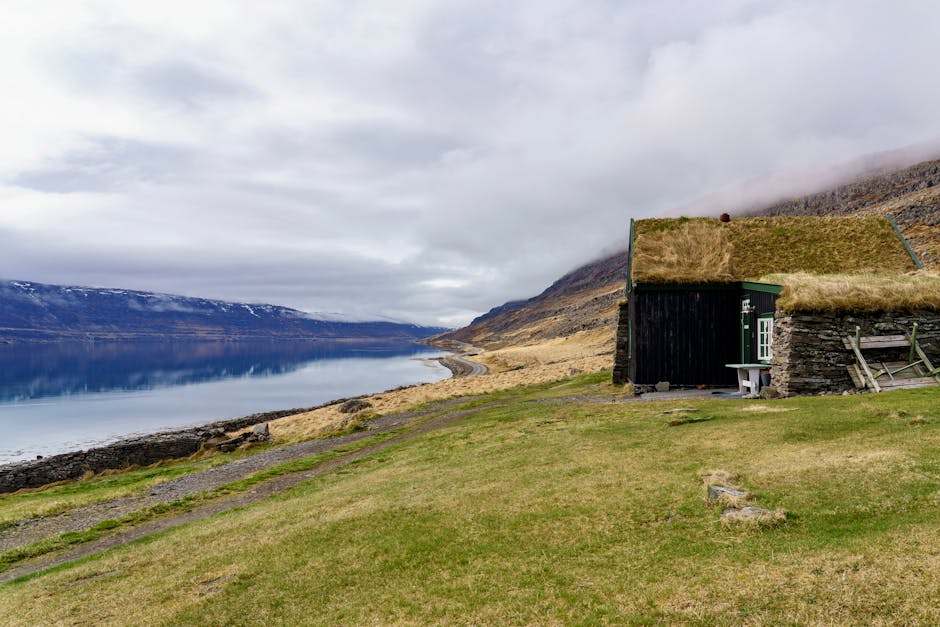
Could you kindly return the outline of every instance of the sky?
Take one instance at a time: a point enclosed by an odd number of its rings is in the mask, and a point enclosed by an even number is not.
[[[458,326],[503,301],[534,296],[569,269],[625,246],[630,217],[718,212],[747,206],[754,182],[794,171],[804,178],[860,156],[940,140],[940,84],[935,75],[940,49],[940,3],[921,1],[637,1],[339,0],[334,2],[2,0],[0,9],[0,278],[159,291],[437,325]]]

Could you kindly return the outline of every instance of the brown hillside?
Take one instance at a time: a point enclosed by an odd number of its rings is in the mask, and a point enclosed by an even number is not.
[[[436,336],[433,344],[448,348],[467,343],[487,350],[569,336],[580,332],[601,329],[608,330],[612,341],[618,299],[623,297],[626,281],[627,253],[623,251],[593,262],[565,275],[536,297],[522,301],[514,301],[495,308],[474,320],[468,327]]]

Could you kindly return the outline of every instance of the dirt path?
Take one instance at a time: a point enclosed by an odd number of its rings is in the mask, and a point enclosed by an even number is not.
[[[479,376],[487,374],[489,370],[488,367],[480,363],[471,361],[465,358],[463,354],[454,354],[437,359],[439,362],[450,370],[454,377]]]
[[[413,425],[408,431],[384,442],[371,445],[311,470],[281,476],[259,484],[247,492],[214,501],[183,514],[149,522],[80,547],[61,556],[60,564],[78,557],[66,557],[74,552],[91,554],[185,522],[248,503],[287,488],[305,479],[328,471],[396,443],[451,423],[484,408],[467,411],[445,413],[422,422],[422,418],[442,412],[473,399],[467,397],[436,403],[424,410],[387,415],[374,420],[367,431],[271,449],[247,458],[180,477],[152,487],[145,492],[70,510],[59,515],[26,520],[0,534],[0,550],[16,548],[68,531],[84,531],[105,520],[113,519],[161,503],[167,503],[239,480],[266,468],[338,448],[374,435]],[[21,574],[49,567],[41,558],[0,574],[0,583]],[[117,538],[127,538],[115,544],[108,544]]]

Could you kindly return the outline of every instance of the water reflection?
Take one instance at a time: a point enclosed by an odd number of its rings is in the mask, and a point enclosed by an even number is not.
[[[412,344],[348,344],[294,341],[272,342],[200,342],[165,343],[99,342],[26,345],[0,345],[0,402],[16,402],[42,398],[114,391],[151,390],[157,388],[241,377],[264,377],[290,373],[313,361],[326,359],[410,356],[429,351],[428,347]]]
[[[334,399],[446,378],[451,373],[434,362],[412,357],[427,357],[440,351],[413,344],[378,345],[301,342],[179,343],[119,343],[0,345],[0,453],[0,463],[86,448],[133,434],[181,427],[271,410],[313,406]]]

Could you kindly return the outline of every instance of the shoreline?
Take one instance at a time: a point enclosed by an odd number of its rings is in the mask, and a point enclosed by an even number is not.
[[[211,421],[188,427],[158,431],[122,438],[96,446],[28,459],[0,463],[0,494],[14,492],[21,489],[35,489],[57,482],[79,479],[88,474],[134,466],[143,466],[172,459],[180,459],[198,452],[207,441],[222,434],[266,422],[340,405],[346,402],[433,384],[429,383],[417,383],[327,401],[314,406],[259,412],[236,418]],[[454,360],[450,355],[425,360],[439,363],[451,371],[451,378],[469,375],[462,361]]]
[[[450,370],[452,376],[434,382],[414,384],[327,401],[312,407],[256,413],[234,419],[210,422],[186,428],[158,432],[138,437],[126,438],[97,447],[76,452],[51,455],[42,459],[0,463],[0,493],[22,488],[28,484],[38,487],[65,480],[80,479],[91,471],[126,468],[132,464],[142,466],[169,459],[187,457],[198,450],[202,444],[225,428],[234,430],[269,421],[272,436],[278,445],[320,438],[348,427],[351,421],[369,419],[369,415],[385,415],[436,400],[486,393],[540,382],[566,379],[578,373],[598,371],[609,367],[609,352],[606,347],[570,342],[566,338],[537,345],[485,351],[480,363],[463,358],[469,353],[475,357],[479,351],[468,345],[447,347],[454,353],[432,360]],[[371,406],[361,417],[339,411],[340,404],[351,399],[365,399]],[[143,445],[155,453],[138,461],[133,454]],[[474,374],[487,376],[458,375],[454,370],[462,371],[467,367],[479,369]],[[167,447],[168,442],[182,442],[179,448]],[[59,468],[57,473],[46,473],[47,468]],[[43,476],[33,479],[31,475]]]

